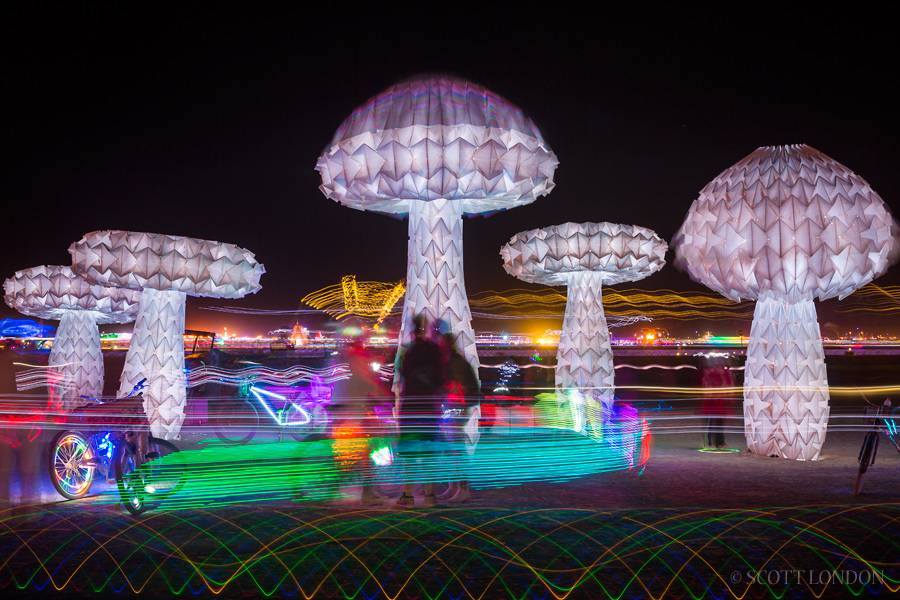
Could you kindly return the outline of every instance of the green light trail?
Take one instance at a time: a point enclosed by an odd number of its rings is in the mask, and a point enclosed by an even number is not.
[[[342,486],[353,485],[363,481],[370,485],[399,485],[405,483],[435,483],[466,480],[476,489],[514,486],[533,481],[555,482],[572,480],[592,474],[629,469],[640,459],[642,433],[622,432],[618,426],[609,426],[607,439],[600,442],[569,430],[550,428],[509,428],[483,435],[474,452],[463,443],[420,441],[398,443],[390,438],[343,438],[315,441],[258,443],[242,445],[207,444],[201,449],[172,453],[145,465],[151,475],[145,480],[151,491],[146,497],[157,510],[183,510],[262,500],[317,502],[337,497]],[[372,451],[389,447],[394,464],[378,466],[369,458]],[[115,493],[102,496],[102,502],[117,503],[119,497]]]

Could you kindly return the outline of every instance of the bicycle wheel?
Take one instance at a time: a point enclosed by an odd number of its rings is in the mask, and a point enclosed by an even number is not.
[[[259,413],[253,403],[248,400],[238,399],[221,399],[210,403],[209,422],[217,438],[226,444],[231,445],[247,444],[254,437],[260,420]]]
[[[288,423],[298,423],[298,425],[288,427],[291,436],[297,441],[301,441],[317,439],[322,439],[326,434],[329,421],[327,410],[317,403],[313,403],[308,410],[304,408],[302,413],[292,404],[285,412],[284,420]]]
[[[165,457],[178,452],[178,448],[168,441],[149,437],[148,450],[143,462],[138,460],[135,445],[125,442],[121,443],[121,449],[117,449],[114,461],[116,481],[122,503],[131,514],[138,515],[158,505],[161,500],[175,493],[183,487],[186,478],[183,466],[165,459]]]
[[[50,447],[51,451],[51,456],[49,468],[51,481],[59,494],[68,499],[76,499],[84,497],[88,493],[94,478],[95,467],[88,437],[74,431],[61,431],[54,439]]]
[[[148,482],[146,486],[146,491],[153,500],[161,500],[177,492],[183,487],[186,480],[185,466],[175,460],[165,458],[180,451],[178,448],[170,442],[150,436],[150,449],[148,453],[147,460],[142,467],[148,471],[146,478]]]

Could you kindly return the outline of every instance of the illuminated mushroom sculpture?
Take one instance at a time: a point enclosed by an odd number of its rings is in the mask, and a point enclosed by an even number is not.
[[[597,423],[592,413],[602,405],[605,417],[610,414],[614,396],[614,364],[602,299],[602,286],[640,280],[658,271],[664,266],[667,244],[651,230],[643,227],[602,222],[598,223],[568,223],[516,233],[500,251],[504,268],[509,274],[526,282],[567,286],[567,300],[562,332],[558,348],[555,384],[559,392],[569,394],[575,390],[588,404],[588,420]]]
[[[60,321],[50,354],[48,363],[56,380],[50,386],[51,404],[63,410],[71,410],[85,403],[82,396],[98,397],[103,393],[104,369],[98,324],[125,323],[135,320],[138,310],[139,293],[131,290],[106,287],[90,283],[76,274],[67,266],[49,266],[45,265],[19,271],[4,282],[5,301],[11,307],[24,314],[40,318]]]
[[[240,298],[261,289],[259,281],[265,270],[250,251],[231,244],[171,235],[121,231],[94,231],[69,247],[74,271],[95,284],[140,290],[140,306],[120,382],[119,395],[127,394],[142,378],[147,380],[143,403],[153,435],[165,439],[177,439],[183,420],[186,398],[183,342],[186,295],[219,298]]]
[[[477,371],[478,363],[463,273],[462,216],[487,213],[528,204],[553,189],[553,175],[558,161],[531,120],[521,110],[485,88],[459,79],[440,76],[425,76],[396,84],[363,104],[345,120],[316,164],[322,180],[321,191],[329,198],[356,209],[409,217],[409,230],[407,281],[400,340],[408,339],[412,317],[420,312],[449,323],[460,350]]]
[[[701,190],[674,241],[677,265],[686,270],[693,279],[734,300],[756,300],[748,347],[744,379],[745,435],[750,452],[799,460],[817,460],[825,439],[829,412],[829,395],[823,347],[813,299],[843,298],[885,272],[894,256],[893,220],[885,203],[866,181],[830,157],[806,145],[761,147],[722,173]]]

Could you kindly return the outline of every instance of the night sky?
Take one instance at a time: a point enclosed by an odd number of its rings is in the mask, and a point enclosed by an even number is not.
[[[605,24],[579,31],[552,28],[536,13],[520,26],[483,12],[450,26],[403,24],[386,14],[349,21],[337,4],[322,14],[219,17],[208,14],[44,13],[8,21],[6,95],[15,107],[7,110],[16,167],[7,176],[0,275],[39,264],[68,264],[67,247],[86,231],[109,228],[168,233],[231,242],[252,250],[267,269],[260,294],[238,301],[188,300],[188,327],[217,329],[223,324],[255,335],[288,320],[224,316],[198,307],[229,304],[258,308],[298,308],[300,297],[351,272],[366,280],[399,280],[405,276],[406,222],[343,207],[322,196],[314,163],[340,123],[357,105],[396,81],[421,72],[447,72],[478,82],[511,100],[531,116],[560,160],[554,192],[528,206],[465,222],[466,281],[469,292],[525,286],[502,270],[497,249],[517,231],[567,221],[609,221],[645,225],[670,240],[698,192],[710,179],[760,145],[807,143],[834,157],[865,178],[900,216],[900,156],[897,89],[898,36],[873,30],[875,15],[855,21],[844,13],[823,14],[821,20],[772,14],[741,32],[733,19],[701,19],[660,34],[645,23]],[[702,289],[672,267],[637,284],[644,288]],[[900,268],[894,267],[880,282],[900,284]],[[4,304],[0,317],[14,316]]]

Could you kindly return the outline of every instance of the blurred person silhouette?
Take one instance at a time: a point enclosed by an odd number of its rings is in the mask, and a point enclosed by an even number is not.
[[[425,506],[435,506],[435,499],[429,466],[435,456],[431,446],[440,438],[440,428],[442,396],[445,384],[444,363],[441,348],[429,338],[428,318],[422,313],[412,318],[414,337],[408,346],[398,349],[399,356],[396,362],[396,385],[397,392],[394,409],[394,415],[398,423],[399,436],[398,453],[402,460],[425,465],[423,488]],[[404,507],[414,506],[413,483],[404,483],[402,495],[397,502],[397,506]]]
[[[219,380],[206,382],[196,387],[188,387],[186,391],[187,401],[186,410],[190,413],[204,415],[208,419],[214,419],[226,435],[233,436],[238,439],[246,435],[249,429],[248,423],[252,422],[240,398],[249,396],[250,380],[245,380],[240,387],[236,388]],[[211,367],[225,371],[235,370],[245,365],[237,363],[237,357],[218,348],[212,348],[206,352],[198,352],[185,355],[185,368],[191,370],[206,367]]]
[[[24,504],[40,502],[42,498],[42,475],[48,471],[49,465],[44,465],[44,456],[48,454],[45,449],[49,446],[47,432],[38,426],[27,429],[23,428],[9,428],[0,430],[0,502],[4,502]]]
[[[377,423],[374,411],[375,404],[390,400],[389,391],[386,385],[381,382],[373,366],[378,364],[374,356],[364,345],[361,339],[355,338],[346,348],[344,357],[350,369],[350,378],[336,382],[332,396],[332,416],[331,420],[333,442],[346,444],[346,435],[359,436],[359,445],[358,460],[352,465],[352,469],[362,488],[359,503],[368,506],[382,505],[384,500],[375,487],[375,473],[369,457],[375,446],[380,446],[379,442],[384,433]]]
[[[707,448],[725,448],[725,438],[724,434],[725,420],[728,410],[728,404],[725,391],[708,392],[703,393],[702,413],[706,418],[706,430],[705,439]],[[731,388],[735,385],[732,374],[728,368],[725,358],[714,353],[710,353],[704,356],[701,377],[701,387],[705,389]]]
[[[452,465],[459,475],[459,480],[449,482],[448,489],[439,499],[460,502],[467,500],[472,496],[467,476],[469,458],[478,440],[478,423],[480,415],[480,387],[477,375],[471,365],[459,351],[456,344],[456,336],[451,332],[449,323],[439,319],[434,325],[434,332],[438,343],[441,348],[445,375],[445,388],[443,413],[450,416],[444,439],[448,442],[449,454]]]

